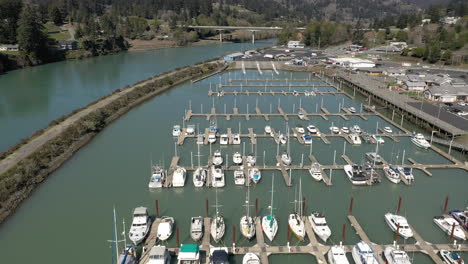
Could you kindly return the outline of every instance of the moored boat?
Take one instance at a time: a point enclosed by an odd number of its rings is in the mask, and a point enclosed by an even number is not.
[[[227,145],[229,143],[229,139],[227,134],[222,134],[220,137],[220,145]]]
[[[459,254],[455,252],[451,252],[447,250],[442,250],[439,252],[441,256],[445,263],[450,264],[464,264],[464,261]]]
[[[362,131],[361,129],[358,125],[354,125],[351,129],[350,128],[351,132],[359,134],[363,132]]]
[[[324,215],[318,212],[313,212],[308,218],[309,221],[315,234],[326,243],[327,239],[331,236],[331,231],[327,223],[326,219]]]
[[[234,173],[234,177],[235,185],[244,185],[245,183],[245,178],[243,166],[239,167],[241,168],[235,170]]]
[[[317,128],[313,125],[309,125],[308,124],[307,129],[312,135],[318,134],[318,132]]]
[[[336,134],[337,134],[341,131],[340,130],[339,128],[335,126],[332,126],[328,129],[330,129],[331,133]]]
[[[284,165],[288,166],[290,165],[292,161],[290,156],[288,152],[284,152],[281,156],[281,160]]]
[[[181,129],[180,125],[176,125],[173,127],[172,134],[174,137],[178,137],[181,133]]]
[[[386,126],[386,127],[383,128],[384,132],[390,134],[393,132],[391,127]]]
[[[216,211],[215,215],[212,219],[211,224],[211,235],[214,241],[217,243],[221,240],[225,233],[225,224],[224,219],[222,215],[220,215],[219,210],[218,199],[217,188],[216,191],[216,196],[215,205]]]
[[[304,134],[305,132],[305,130],[303,126],[301,125],[297,125],[296,127],[296,131],[301,134]]]
[[[421,133],[416,133],[418,134],[413,134],[411,137],[411,142],[415,144],[417,146],[421,148],[427,149],[432,146],[430,144]]]
[[[165,241],[166,240],[171,236],[174,223],[174,219],[173,217],[169,217],[165,216],[163,217],[162,217],[159,223],[157,230],[157,239],[161,241]]]
[[[301,180],[300,178],[299,187],[299,191],[298,198],[295,197],[294,206],[295,204],[293,213],[289,214],[288,221],[289,226],[292,232],[298,239],[298,240],[303,241],[305,237],[305,224],[302,217],[302,203],[301,184]]]
[[[302,139],[304,140],[304,144],[308,145],[312,144],[312,136],[308,134],[304,134],[303,136],[302,134]]]
[[[279,140],[282,145],[283,143],[283,145],[287,143],[287,138],[284,134],[280,134],[279,136]]]
[[[238,133],[234,134],[233,133],[232,140],[232,144],[235,145],[240,145],[241,143],[241,139],[240,134],[236,134]]]
[[[217,166],[222,164],[223,162],[223,158],[220,150],[216,150],[213,155],[212,162],[213,164]]]
[[[185,185],[186,175],[186,169],[182,167],[178,166],[173,173],[172,186],[175,187],[182,187]]]
[[[373,134],[372,136],[373,140],[379,144],[384,144],[385,142],[385,140],[378,134]]]
[[[383,158],[376,152],[368,152],[364,154],[366,155],[366,157],[373,163],[379,165],[379,164],[383,164]]]
[[[214,133],[209,133],[208,137],[208,141],[210,144],[214,144],[216,141],[216,134]]]
[[[238,152],[235,152],[233,155],[233,163],[237,165],[241,165],[243,161],[242,159],[242,155]]]
[[[346,256],[345,248],[341,244],[339,245],[335,245],[331,247],[327,254],[329,264],[349,264],[349,262]]]
[[[246,209],[246,214],[241,217],[240,222],[240,227],[242,235],[249,240],[253,238],[255,235],[256,228],[254,219],[250,214],[250,187],[247,188],[247,189],[245,205]]]
[[[384,173],[389,180],[389,181],[393,183],[398,184],[401,180],[400,176],[398,172],[395,168],[390,165],[388,166],[384,166],[383,169]]]
[[[396,233],[398,229],[398,234],[405,239],[407,239],[414,236],[411,228],[408,223],[406,217],[399,215],[391,213],[386,213],[384,216],[386,222],[391,229],[392,231]]]
[[[349,133],[351,134],[348,134],[349,139],[351,140],[352,144],[357,145],[361,145],[362,142],[360,137],[359,134],[353,133]]]
[[[414,175],[412,173],[412,168],[408,167],[398,166],[397,169],[401,176],[402,174],[406,180],[410,181],[414,181]]]
[[[380,264],[376,257],[376,256],[373,250],[368,243],[364,241],[360,241],[353,247],[352,251],[352,255],[354,260],[356,264]]]
[[[256,163],[256,158],[254,154],[249,154],[247,157],[247,165],[250,166],[254,166]]]
[[[342,134],[348,134],[350,131],[348,127],[345,126],[341,128],[340,131]]]
[[[226,247],[211,247],[209,252],[210,257],[209,258],[210,262],[208,263],[213,264],[229,264],[228,248]]]
[[[211,166],[211,170],[212,182],[211,181],[212,187],[219,188],[224,187],[225,185],[225,177],[223,169],[222,170],[221,166]]]
[[[150,189],[158,188],[162,188],[164,183],[165,183],[166,178],[165,171],[159,166],[152,166],[152,174],[148,185]]]
[[[274,187],[274,175],[272,175],[272,181],[271,198],[271,202],[269,207],[270,211],[269,215],[263,216],[262,221],[262,229],[267,238],[271,241],[273,241],[273,240],[276,235],[278,228],[278,223],[273,213],[273,207]]]
[[[344,170],[349,179],[353,185],[366,185],[368,184],[368,180],[365,176],[362,170],[362,167],[358,165],[354,164],[355,165],[346,165],[344,166]]]
[[[309,172],[313,179],[317,181],[321,181],[323,178],[321,167],[319,163],[315,162],[314,162],[309,170]]]
[[[462,240],[466,240],[466,236],[464,231],[460,225],[456,220],[449,216],[445,217],[446,216],[435,216],[433,220],[436,225],[442,229],[446,234],[451,235],[453,230],[453,236],[458,239]]]
[[[259,169],[257,168],[252,168],[248,170],[249,176],[249,177],[254,183],[258,183],[260,181],[261,177],[261,173]]]
[[[408,255],[405,251],[401,250],[398,245],[393,245],[395,246],[390,246],[385,248],[384,253],[384,255],[388,263],[389,264],[411,264],[411,261]]]
[[[264,130],[266,134],[271,134],[272,131],[271,126],[267,125],[268,126],[265,126]]]
[[[156,245],[149,250],[148,264],[170,264],[171,262],[171,256],[166,246]]]
[[[254,254],[256,253],[249,252],[245,254],[243,258],[242,264],[260,264],[260,260],[258,256],[258,255]]]
[[[151,220],[148,214],[147,208],[145,207],[138,207],[134,209],[133,216],[132,224],[129,231],[129,237],[132,242],[136,245],[140,244],[146,237],[148,235],[151,224]]]
[[[452,216],[464,229],[468,231],[468,207],[467,210],[464,211],[460,210],[452,210],[449,212],[450,216]]]
[[[177,264],[200,264],[201,262],[199,245],[197,244],[182,244],[177,257]]]
[[[199,216],[197,217],[193,217],[191,218],[190,233],[191,238],[195,241],[199,241],[203,236],[203,230],[204,222],[203,217]]]
[[[207,177],[207,171],[205,168],[199,167],[195,170],[195,171],[193,175],[193,183],[195,187],[203,187],[206,181]]]

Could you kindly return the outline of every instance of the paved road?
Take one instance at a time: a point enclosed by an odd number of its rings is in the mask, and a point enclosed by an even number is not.
[[[448,112],[446,111],[447,107],[442,107],[442,104],[439,105],[439,107],[430,103],[424,102],[409,102],[408,104],[423,111],[424,112],[440,119],[458,128],[468,131],[468,120],[464,118]]]

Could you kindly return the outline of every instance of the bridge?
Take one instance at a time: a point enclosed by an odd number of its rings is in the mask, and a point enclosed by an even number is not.
[[[220,42],[222,42],[222,31],[239,30],[251,31],[252,33],[252,43],[255,43],[255,36],[254,32],[257,31],[280,31],[284,28],[280,27],[267,27],[245,26],[196,26],[190,25],[188,26],[179,26],[182,27],[186,27],[192,29],[198,30],[202,29],[209,30],[215,30],[220,32]],[[305,27],[298,27],[295,29],[300,30],[305,30]]]

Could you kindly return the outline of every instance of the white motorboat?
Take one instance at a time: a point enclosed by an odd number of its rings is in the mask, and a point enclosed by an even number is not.
[[[206,181],[207,177],[207,171],[205,168],[199,167],[195,170],[195,171],[193,175],[193,183],[195,187],[203,187]]]
[[[408,223],[406,217],[399,215],[390,213],[386,213],[384,216],[386,222],[391,229],[392,231],[396,233],[398,229],[398,234],[405,239],[407,239],[414,236],[411,228]]]
[[[290,165],[292,161],[290,156],[289,153],[285,152],[281,155],[281,160],[284,165],[288,166]]]
[[[352,251],[352,255],[354,260],[356,264],[380,264],[375,255],[374,252],[368,243],[364,241],[360,241],[353,247]]]
[[[446,234],[451,235],[453,228],[453,236],[458,239],[462,240],[466,240],[466,236],[463,229],[462,228],[458,222],[453,218],[448,216],[449,217],[441,216],[435,216],[433,220],[435,224],[443,230]]]
[[[156,245],[150,249],[149,253],[148,264],[170,264],[171,262],[171,256],[166,246]]]
[[[256,158],[254,154],[249,154],[246,159],[248,167],[249,166],[254,166],[256,163]]]
[[[354,133],[361,134],[359,133],[363,133],[362,132],[361,128],[357,125],[353,125],[355,126],[351,127],[350,131]]]
[[[217,243],[221,240],[225,233],[225,224],[223,216],[220,215],[219,210],[217,194],[217,188],[216,191],[216,202],[215,206],[216,210],[216,213],[211,222],[211,235],[214,241]]]
[[[182,244],[178,255],[177,256],[177,264],[201,264],[201,259],[199,245],[197,244]]]
[[[254,183],[258,183],[260,181],[261,177],[261,173],[259,169],[257,168],[252,168],[248,170],[249,176],[249,177]]]
[[[307,130],[313,135],[318,134],[318,132],[317,128],[313,125],[309,125],[308,127],[307,125]]]
[[[227,145],[229,143],[229,139],[227,134],[222,134],[220,137],[220,144],[223,145]]]
[[[330,129],[331,133],[335,134],[339,134],[340,130],[339,128],[335,126],[332,126],[328,129]]]
[[[258,256],[255,253],[249,252],[245,254],[243,258],[242,264],[260,264],[260,260]]]
[[[371,137],[379,144],[384,144],[385,142],[385,140],[378,134],[373,134]]]
[[[173,173],[172,186],[175,187],[182,187],[185,185],[186,177],[186,169],[182,167],[178,166]]]
[[[190,233],[191,238],[195,241],[200,241],[203,236],[203,231],[204,221],[203,217],[199,216],[197,217],[193,217],[191,218]]]
[[[296,126],[296,131],[301,134],[304,134],[305,132],[305,130],[303,126],[299,125]]]
[[[390,134],[394,133],[393,132],[392,128],[387,126],[383,128],[384,132]]]
[[[209,256],[209,264],[229,264],[229,255],[228,248],[226,247],[210,247]]]
[[[233,135],[232,140],[232,144],[235,145],[240,145],[241,143],[241,139],[240,134],[236,134],[238,133],[234,134]]]
[[[302,139],[304,140],[304,144],[309,145],[313,144],[312,143],[312,136],[308,134],[304,134],[303,136],[302,134]]]
[[[411,141],[417,146],[421,148],[427,149],[432,146],[430,144],[421,133],[416,133],[418,134],[413,134],[411,137]]]
[[[319,237],[326,243],[327,239],[331,236],[331,231],[326,221],[326,219],[324,215],[318,212],[313,212],[308,218],[309,221],[315,234]]]
[[[354,107],[350,107],[348,108],[349,112],[354,113],[356,113],[356,109]]]
[[[241,168],[235,170],[234,173],[234,177],[235,185],[244,185],[245,183],[245,176],[243,166],[239,167]]]
[[[217,166],[222,164],[223,162],[223,158],[220,150],[216,150],[213,155],[212,162],[213,164]]]
[[[349,264],[349,262],[346,256],[346,254],[344,246],[340,245],[335,245],[331,247],[327,254],[329,264]]]
[[[188,125],[186,129],[186,135],[194,135],[195,133],[195,125]]]
[[[397,170],[394,168],[390,166],[384,166],[383,169],[384,173],[389,180],[389,181],[393,183],[398,184],[401,180],[400,176]]]
[[[264,130],[266,134],[271,134],[272,131],[271,126],[267,125],[268,126],[265,126]]]
[[[300,178],[299,189],[299,193],[297,198],[295,197],[294,205],[295,205],[293,213],[289,214],[288,221],[289,226],[292,232],[299,239],[297,240],[303,241],[305,237],[305,224],[302,217],[302,209],[303,211],[302,203],[301,184],[301,180]]]
[[[362,167],[358,165],[354,164],[355,165],[346,165],[344,166],[344,170],[349,179],[353,185],[366,185],[368,184],[368,180],[365,176],[362,170]]]
[[[172,134],[174,137],[178,137],[181,133],[181,129],[180,125],[176,125],[173,127]]]
[[[441,256],[445,263],[450,264],[464,264],[464,261],[459,254],[455,252],[451,252],[447,250],[442,250],[439,252]]]
[[[130,240],[136,245],[140,244],[146,237],[148,235],[151,224],[151,221],[146,207],[138,207],[134,209],[133,216],[132,224],[130,228],[129,235]]]
[[[212,187],[219,188],[224,187],[225,185],[225,177],[223,169],[222,170],[221,166],[211,166],[212,185]]]
[[[243,161],[242,156],[239,152],[235,152],[233,155],[233,163],[237,165],[241,165]]]
[[[246,195],[245,208],[246,206],[246,214],[241,217],[240,222],[240,227],[242,235],[249,240],[253,238],[255,235],[255,228],[256,228],[254,219],[250,214],[250,188],[248,187]]]
[[[280,134],[279,136],[279,140],[282,145],[283,143],[283,145],[287,143],[287,138],[284,134]]]
[[[197,134],[197,139],[196,143],[197,145],[201,145],[204,144],[204,136],[203,134],[199,134],[198,136]]]
[[[411,264],[411,261],[408,255],[405,251],[401,250],[400,250],[398,245],[393,245],[395,246],[390,246],[385,248],[384,253],[384,255],[388,263],[389,264]]]
[[[174,218],[172,217],[168,217],[164,216],[166,217],[162,217],[158,226],[157,231],[157,239],[161,241],[165,241],[166,240],[171,236],[174,223]]]
[[[165,183],[166,178],[165,171],[159,166],[152,166],[152,172],[150,180],[148,185],[150,189],[158,188],[162,188],[164,183]]]
[[[305,112],[304,114],[301,110],[298,114],[299,119],[304,120],[305,118]]]
[[[366,155],[366,157],[374,164],[383,164],[383,158],[376,152],[368,152],[364,154]]]
[[[274,186],[274,173],[272,176],[271,202],[269,207],[270,211],[269,215],[263,217],[262,220],[262,229],[267,238],[271,241],[273,240],[276,235],[278,228],[278,223],[273,213],[273,206]]]
[[[348,135],[349,139],[351,140],[352,144],[357,145],[361,145],[362,142],[360,137],[359,134],[353,133],[349,134]]]
[[[321,167],[319,163],[315,162],[314,162],[309,170],[310,175],[311,175],[314,180],[319,181],[323,180],[323,177]]]
[[[214,144],[216,141],[216,134],[214,133],[209,133],[208,137],[208,141],[210,144]]]
[[[412,168],[400,166],[397,167],[398,172],[402,175],[409,181],[414,181],[414,175],[412,173]]]
[[[341,133],[344,134],[348,134],[350,131],[348,127],[342,127],[340,130]]]

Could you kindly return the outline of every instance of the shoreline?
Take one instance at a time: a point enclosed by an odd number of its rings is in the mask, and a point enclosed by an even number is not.
[[[47,128],[37,131],[30,137],[17,144],[2,154],[0,162],[0,224],[8,218],[24,200],[28,198],[34,189],[54,171],[67,161],[76,152],[88,143],[100,132],[113,122],[135,107],[160,94],[174,87],[192,79],[196,79],[211,73],[224,70],[227,66],[218,58],[199,63],[159,74],[118,90],[111,94],[104,96],[82,108],[76,110],[50,123]]]

